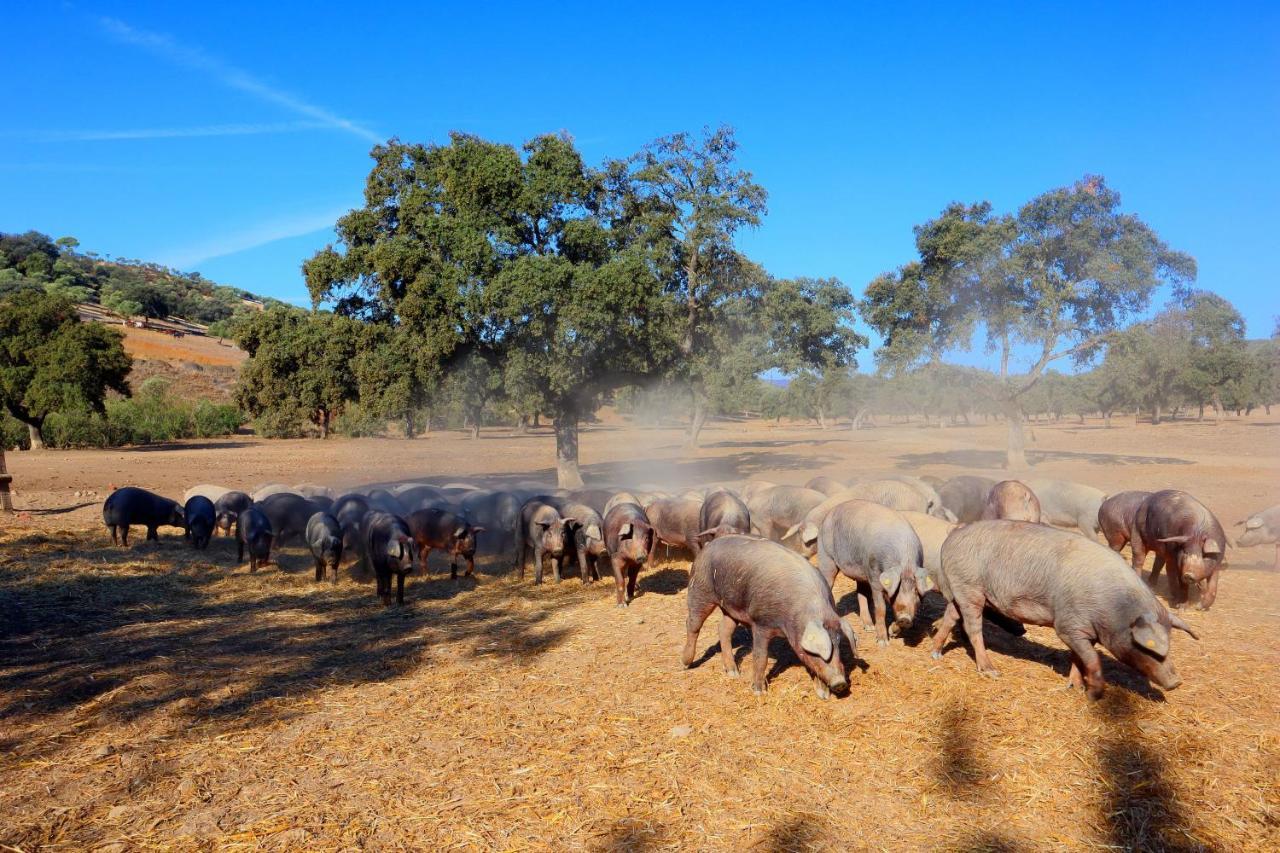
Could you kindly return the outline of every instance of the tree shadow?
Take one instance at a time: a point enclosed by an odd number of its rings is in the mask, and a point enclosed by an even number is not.
[[[57,508],[33,509],[23,509],[22,512],[28,515],[35,516],[45,516],[66,514],[86,507],[99,505],[101,503],[95,500]]]
[[[766,851],[770,853],[795,853],[819,849],[825,845],[829,832],[813,815],[803,814],[788,819],[783,823],[773,826],[758,843],[752,845],[750,849]]]
[[[1138,707],[1130,695],[1116,692],[1108,695],[1093,707],[1094,715],[1102,721],[1104,732],[1097,745],[1097,758],[1102,786],[1098,812],[1108,829],[1109,840],[1115,848],[1129,850],[1202,851],[1210,848],[1195,840],[1187,819],[1196,812],[1193,807],[1182,801],[1173,785],[1167,780],[1167,761],[1160,751],[1149,745],[1138,721]]]
[[[651,592],[662,595],[675,595],[681,592],[687,587],[689,579],[689,570],[670,566],[666,566],[657,571],[649,573],[642,573],[637,583],[637,589],[641,592]]]
[[[985,830],[974,833],[954,846],[948,849],[954,853],[1022,853],[1030,849],[1007,838],[994,831]]]
[[[967,449],[903,454],[895,457],[899,469],[913,469],[926,465],[948,465],[971,469],[1000,469],[1005,467],[1007,457],[1004,451]],[[1026,456],[1029,464],[1034,465],[1049,461],[1081,461],[1096,465],[1194,465],[1193,461],[1175,457],[1168,457],[1121,454],[1028,450]]]
[[[571,629],[548,629],[541,624],[558,609],[555,600],[527,603],[522,587],[500,584],[463,609],[447,600],[457,593],[435,594],[434,585],[409,581],[406,606],[384,608],[367,587],[310,581],[310,569],[300,577],[270,569],[232,574],[204,553],[162,542],[144,549],[47,547],[45,538],[35,535],[0,544],[0,721],[0,726],[37,725],[45,715],[73,709],[129,722],[163,707],[191,720],[249,726],[292,715],[272,699],[298,696],[330,686],[393,680],[428,662],[433,646],[460,642],[463,654],[478,657],[497,655],[520,662],[544,654],[569,639]]]
[[[933,762],[933,773],[947,794],[956,799],[971,801],[984,798],[987,793],[985,786],[992,776],[992,772],[978,754],[975,744],[976,738],[969,709],[963,699],[957,698],[952,700],[943,708],[934,728],[941,738]]]

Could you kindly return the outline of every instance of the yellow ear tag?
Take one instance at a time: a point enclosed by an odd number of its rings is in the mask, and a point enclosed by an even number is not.
[[[1156,644],[1154,640],[1153,640],[1148,639],[1145,643],[1146,646],[1150,648],[1154,648]]]
[[[891,579],[887,577],[882,577],[882,583],[887,589],[891,584]]]

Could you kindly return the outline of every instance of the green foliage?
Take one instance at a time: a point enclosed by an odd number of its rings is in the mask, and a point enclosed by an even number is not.
[[[129,394],[127,379],[133,362],[124,349],[120,332],[99,324],[81,322],[72,305],[60,298],[25,290],[0,300],[0,402],[12,416],[40,431],[45,420],[53,413],[81,409],[102,413],[107,390]]]
[[[243,417],[235,406],[202,400],[192,402],[170,394],[166,380],[154,378],[145,383],[133,398],[108,400],[102,413],[82,408],[57,412],[48,417],[43,431],[50,446],[61,448],[107,447],[146,444],[184,439],[217,437],[234,434],[243,423]]]
[[[97,303],[121,315],[160,318],[176,316],[201,323],[212,323],[229,318],[243,307],[244,298],[265,301],[239,289],[213,284],[195,273],[184,273],[151,263],[125,259],[104,260],[95,255],[78,252],[79,242],[73,237],[62,237],[55,241],[35,230],[20,234],[0,234],[0,296],[22,285],[34,286],[72,302]]]
[[[0,450],[29,449],[29,431],[27,426],[11,416],[7,412],[0,410]]]
[[[350,403],[333,419],[332,428],[334,432],[347,437],[370,437],[383,435],[386,431],[386,419],[378,416],[359,403]]]
[[[318,427],[321,437],[327,436],[332,417],[357,398],[358,388],[354,368],[362,332],[360,324],[348,318],[326,313],[308,313],[276,306],[244,322],[237,330],[237,344],[251,356],[241,368],[236,395],[238,404],[272,435],[295,434],[300,430],[299,421],[304,417]]]

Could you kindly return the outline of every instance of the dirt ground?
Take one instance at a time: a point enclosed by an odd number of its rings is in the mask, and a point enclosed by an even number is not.
[[[415,479],[492,485],[552,477],[552,437],[489,431],[476,442],[454,432],[404,440],[262,441],[247,437],[124,450],[8,454],[20,516],[0,519],[0,840],[9,849],[921,849],[1013,851],[1051,849],[1276,850],[1280,843],[1280,576],[1271,570],[1272,546],[1232,551],[1214,610],[1186,613],[1202,640],[1176,635],[1172,653],[1185,684],[1165,696],[1107,658],[1108,694],[1096,704],[1062,688],[1070,661],[1051,630],[1033,628],[1018,640],[991,626],[985,634],[1003,678],[980,678],[966,646],[952,644],[940,663],[927,655],[928,629],[942,608],[931,599],[906,637],[881,650],[863,633],[848,696],[821,702],[784,642],[774,641],[770,691],[761,699],[719,671],[714,615],[703,631],[694,668],[680,667],[688,561],[675,552],[642,573],[640,597],[624,612],[613,607],[611,584],[533,586],[515,579],[505,561],[486,559],[474,579],[410,578],[405,609],[379,607],[368,583],[314,584],[307,556],[287,548],[281,563],[251,576],[225,539],[196,554],[175,534],[128,549],[112,547],[100,521],[99,504],[112,485],[136,484],[177,497],[195,482],[245,487],[271,482],[347,485]],[[999,472],[1003,432],[997,424],[944,429],[888,425],[856,433],[723,422],[708,428],[702,450],[684,451],[677,430],[604,426],[583,432],[582,455],[587,481],[685,483],[754,478],[800,483],[813,474]],[[1109,490],[1177,486],[1196,493],[1228,526],[1280,498],[1280,415],[1222,423],[1037,425],[1031,451],[1034,475],[1071,478]],[[835,591],[841,613],[854,608],[851,584],[841,578]],[[739,659],[749,653],[749,637],[741,629],[733,639]]]

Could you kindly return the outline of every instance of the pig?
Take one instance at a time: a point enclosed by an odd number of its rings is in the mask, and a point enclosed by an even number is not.
[[[987,498],[980,520],[1008,519],[1039,523],[1041,519],[1040,504],[1035,494],[1024,484],[1016,480],[1004,480],[993,486]]]
[[[405,505],[386,489],[377,488],[371,490],[365,495],[371,509],[379,510],[397,516],[402,516],[406,510]]]
[[[601,561],[608,556],[604,535],[604,524],[602,516],[594,508],[576,501],[570,497],[558,498],[551,497],[547,500],[563,516],[571,519],[569,544],[573,551],[579,567],[580,579],[585,585],[602,576],[599,567]]]
[[[989,492],[996,483],[995,479],[974,475],[959,475],[946,481],[938,490],[943,506],[954,514],[958,522],[967,523],[978,520],[981,516]]]
[[[1148,551],[1155,553],[1155,562],[1146,582],[1153,588],[1162,569],[1168,566],[1170,602],[1174,608],[1182,608],[1187,601],[1189,584],[1195,583],[1200,591],[1199,610],[1209,610],[1216,599],[1219,577],[1224,564],[1227,540],[1221,524],[1212,513],[1190,494],[1179,490],[1164,490],[1150,495],[1138,506],[1130,543],[1133,550],[1133,568],[1140,571]]]
[[[305,533],[306,542],[315,560],[315,582],[321,582],[327,572],[331,582],[336,584],[338,580],[338,570],[343,554],[343,537],[341,525],[336,518],[324,511],[317,511],[308,521]]]
[[[418,562],[416,545],[404,520],[392,514],[378,510],[371,510],[363,519],[361,527],[361,556],[363,568],[367,572],[371,571],[375,576],[377,593],[385,607],[391,603],[391,576],[396,574],[396,605],[404,605],[404,585],[406,575],[416,570]]]
[[[782,634],[810,674],[817,696],[824,699],[847,690],[848,682],[839,648],[842,635],[856,658],[857,640],[849,624],[837,614],[829,585],[804,558],[775,542],[749,535],[729,534],[710,541],[693,564],[687,595],[687,636],[681,659],[686,668],[692,665],[696,652],[698,635],[707,617],[718,607],[722,613],[719,632],[722,665],[727,675],[740,676],[731,641],[736,624],[746,624],[752,631],[753,650],[752,692],[759,695],[767,691],[768,640]]]
[[[1248,519],[1237,523],[1237,527],[1243,525],[1244,531],[1237,539],[1235,544],[1241,548],[1267,544],[1276,544],[1274,570],[1280,571],[1280,504],[1251,515]]]
[[[696,557],[701,548],[697,535],[706,528],[700,525],[702,503],[678,498],[662,498],[648,504],[644,508],[655,533],[656,541],[674,547],[687,549]]]
[[[370,510],[367,499],[362,495],[355,493],[350,493],[341,496],[335,500],[329,511],[339,523],[343,531],[343,540],[344,550],[359,547],[360,539],[360,528],[364,517]]]
[[[1035,494],[1040,504],[1042,522],[1067,527],[1076,526],[1085,537],[1096,538],[1099,532],[1098,521],[1098,511],[1107,494],[1093,487],[1068,481],[1045,479],[1031,479],[1024,482]]]
[[[776,487],[778,485],[770,481],[754,480],[744,484],[737,490],[739,496],[742,500],[750,505],[752,499],[759,493]]]
[[[841,494],[851,498],[875,502],[892,509],[921,512],[950,520],[954,520],[950,513],[940,506],[931,505],[930,499],[913,485],[896,479],[880,479],[868,481],[857,482],[850,486]]]
[[[335,496],[332,490],[328,487],[316,484],[305,483],[294,486],[293,492],[309,499],[326,498],[332,501]]]
[[[249,553],[250,571],[256,572],[260,564],[269,563],[274,538],[270,520],[259,504],[254,504],[237,515],[236,528],[237,550],[237,563],[243,563],[246,549]]]
[[[641,503],[638,497],[630,491],[624,490],[615,493],[609,498],[604,507],[603,513],[606,517],[610,511],[615,505],[626,503],[631,503],[639,506]]]
[[[317,507],[309,500],[293,493],[276,493],[254,503],[270,518],[274,537],[274,546],[278,547],[293,539],[305,540],[306,529],[311,516],[317,511]]]
[[[1099,507],[1098,518],[1098,525],[1109,547],[1118,553],[1129,543],[1139,505],[1152,493],[1145,491],[1131,490],[1108,496]]]
[[[1176,614],[1170,614],[1116,553],[1094,540],[1044,525],[1006,519],[973,522],[954,531],[943,544],[941,590],[948,603],[933,643],[932,657],[939,660],[951,631],[961,619],[973,646],[977,671],[991,678],[1000,676],[987,654],[982,632],[982,612],[985,605],[1018,622],[1053,627],[1070,651],[1072,663],[1068,684],[1072,687],[1085,687],[1091,700],[1100,698],[1105,688],[1100,658],[1094,646],[1100,643],[1117,659],[1168,691],[1182,683],[1169,656],[1171,627],[1196,635]]]
[[[253,502],[249,495],[240,491],[229,491],[214,501],[217,528],[222,531],[224,535],[232,535],[232,530],[239,513],[248,508]]]
[[[919,493],[926,500],[926,513],[950,522],[957,522],[957,517],[943,505],[941,498],[935,487],[922,478],[911,475],[901,474],[890,474],[881,479],[905,483]]]
[[[744,495],[743,499],[747,504],[754,531],[766,538],[780,542],[791,527],[804,519],[808,512],[827,498],[823,493],[802,487],[784,485],[771,487],[757,491],[749,498]]]
[[[281,483],[259,485],[251,494],[255,502],[260,502],[271,495],[278,494],[294,494],[292,487]]]
[[[839,492],[844,491],[847,487],[845,484],[831,477],[823,475],[813,476],[803,487],[820,492],[829,497]]]
[[[328,512],[332,507],[334,503],[334,499],[326,495],[316,495],[307,498],[317,511],[321,511]]]
[[[186,536],[197,550],[203,550],[207,548],[216,524],[216,512],[214,503],[208,498],[201,495],[195,495],[187,500],[183,510],[186,527]]]
[[[921,475],[919,479],[934,488],[936,491],[941,489],[945,482],[944,478],[938,477],[939,476],[924,474],[926,475]]]
[[[513,492],[505,490],[476,490],[466,494],[459,502],[455,511],[467,518],[470,523],[484,528],[484,532],[477,537],[477,551],[493,554],[511,554],[518,544],[512,535],[517,528],[524,499]]]
[[[909,523],[919,538],[922,547],[923,565],[933,584],[937,585],[941,564],[940,556],[942,544],[950,533],[957,528],[957,524],[922,513],[907,511],[900,511],[900,515]]]
[[[565,553],[567,533],[572,529],[568,526],[574,519],[562,517],[554,507],[535,498],[525,503],[521,510],[519,527],[516,532],[519,541],[517,563],[520,579],[524,577],[525,566],[531,550],[535,567],[534,584],[542,584],[545,557],[551,557],[554,581],[558,584],[561,580],[561,563]]]
[[[568,498],[574,502],[588,506],[602,516],[607,511],[606,506],[616,492],[614,490],[599,488],[585,488],[569,491]]]
[[[654,532],[642,507],[635,503],[619,503],[612,507],[604,517],[605,546],[609,554],[616,591],[616,606],[625,608],[634,599],[638,574],[655,546]]]
[[[103,523],[110,529],[113,543],[128,546],[129,529],[133,524],[146,527],[146,541],[158,540],[158,528],[163,525],[186,529],[182,506],[177,502],[137,487],[123,487],[111,493],[105,500],[103,506]]]
[[[923,547],[911,525],[897,511],[870,501],[850,500],[833,507],[822,523],[818,539],[817,568],[829,587],[839,571],[857,582],[860,614],[865,627],[876,631],[878,646],[887,647],[889,639],[886,611],[890,605],[894,613],[894,622],[899,632],[909,627],[914,620],[920,596],[933,586],[923,566]]]
[[[698,543],[700,547],[720,535],[735,534],[749,534],[751,530],[751,521],[749,508],[738,496],[725,489],[716,489],[708,494],[700,507]]]
[[[199,484],[186,490],[183,497],[184,504],[193,497],[198,496],[202,496],[216,503],[219,498],[232,490],[222,486],[211,484]]]
[[[411,484],[406,487],[400,487],[390,490],[393,495],[407,511],[411,511],[423,508],[429,505],[434,505],[445,498],[445,493],[439,488],[423,484]]]
[[[809,558],[817,554],[817,543],[822,522],[833,508],[853,498],[847,494],[847,489],[837,492],[809,510],[801,520],[789,528],[783,535],[780,541],[784,542],[796,535],[799,552]]]
[[[450,561],[450,577],[455,580],[458,575],[458,558],[467,560],[466,576],[472,576],[475,568],[476,536],[486,528],[471,525],[465,517],[441,508],[428,508],[414,511],[404,518],[418,549],[420,559],[425,572],[430,550],[437,549],[449,554]]]
[[[706,492],[700,488],[689,488],[674,496],[679,499],[690,501],[700,504],[704,502],[706,498]]]

